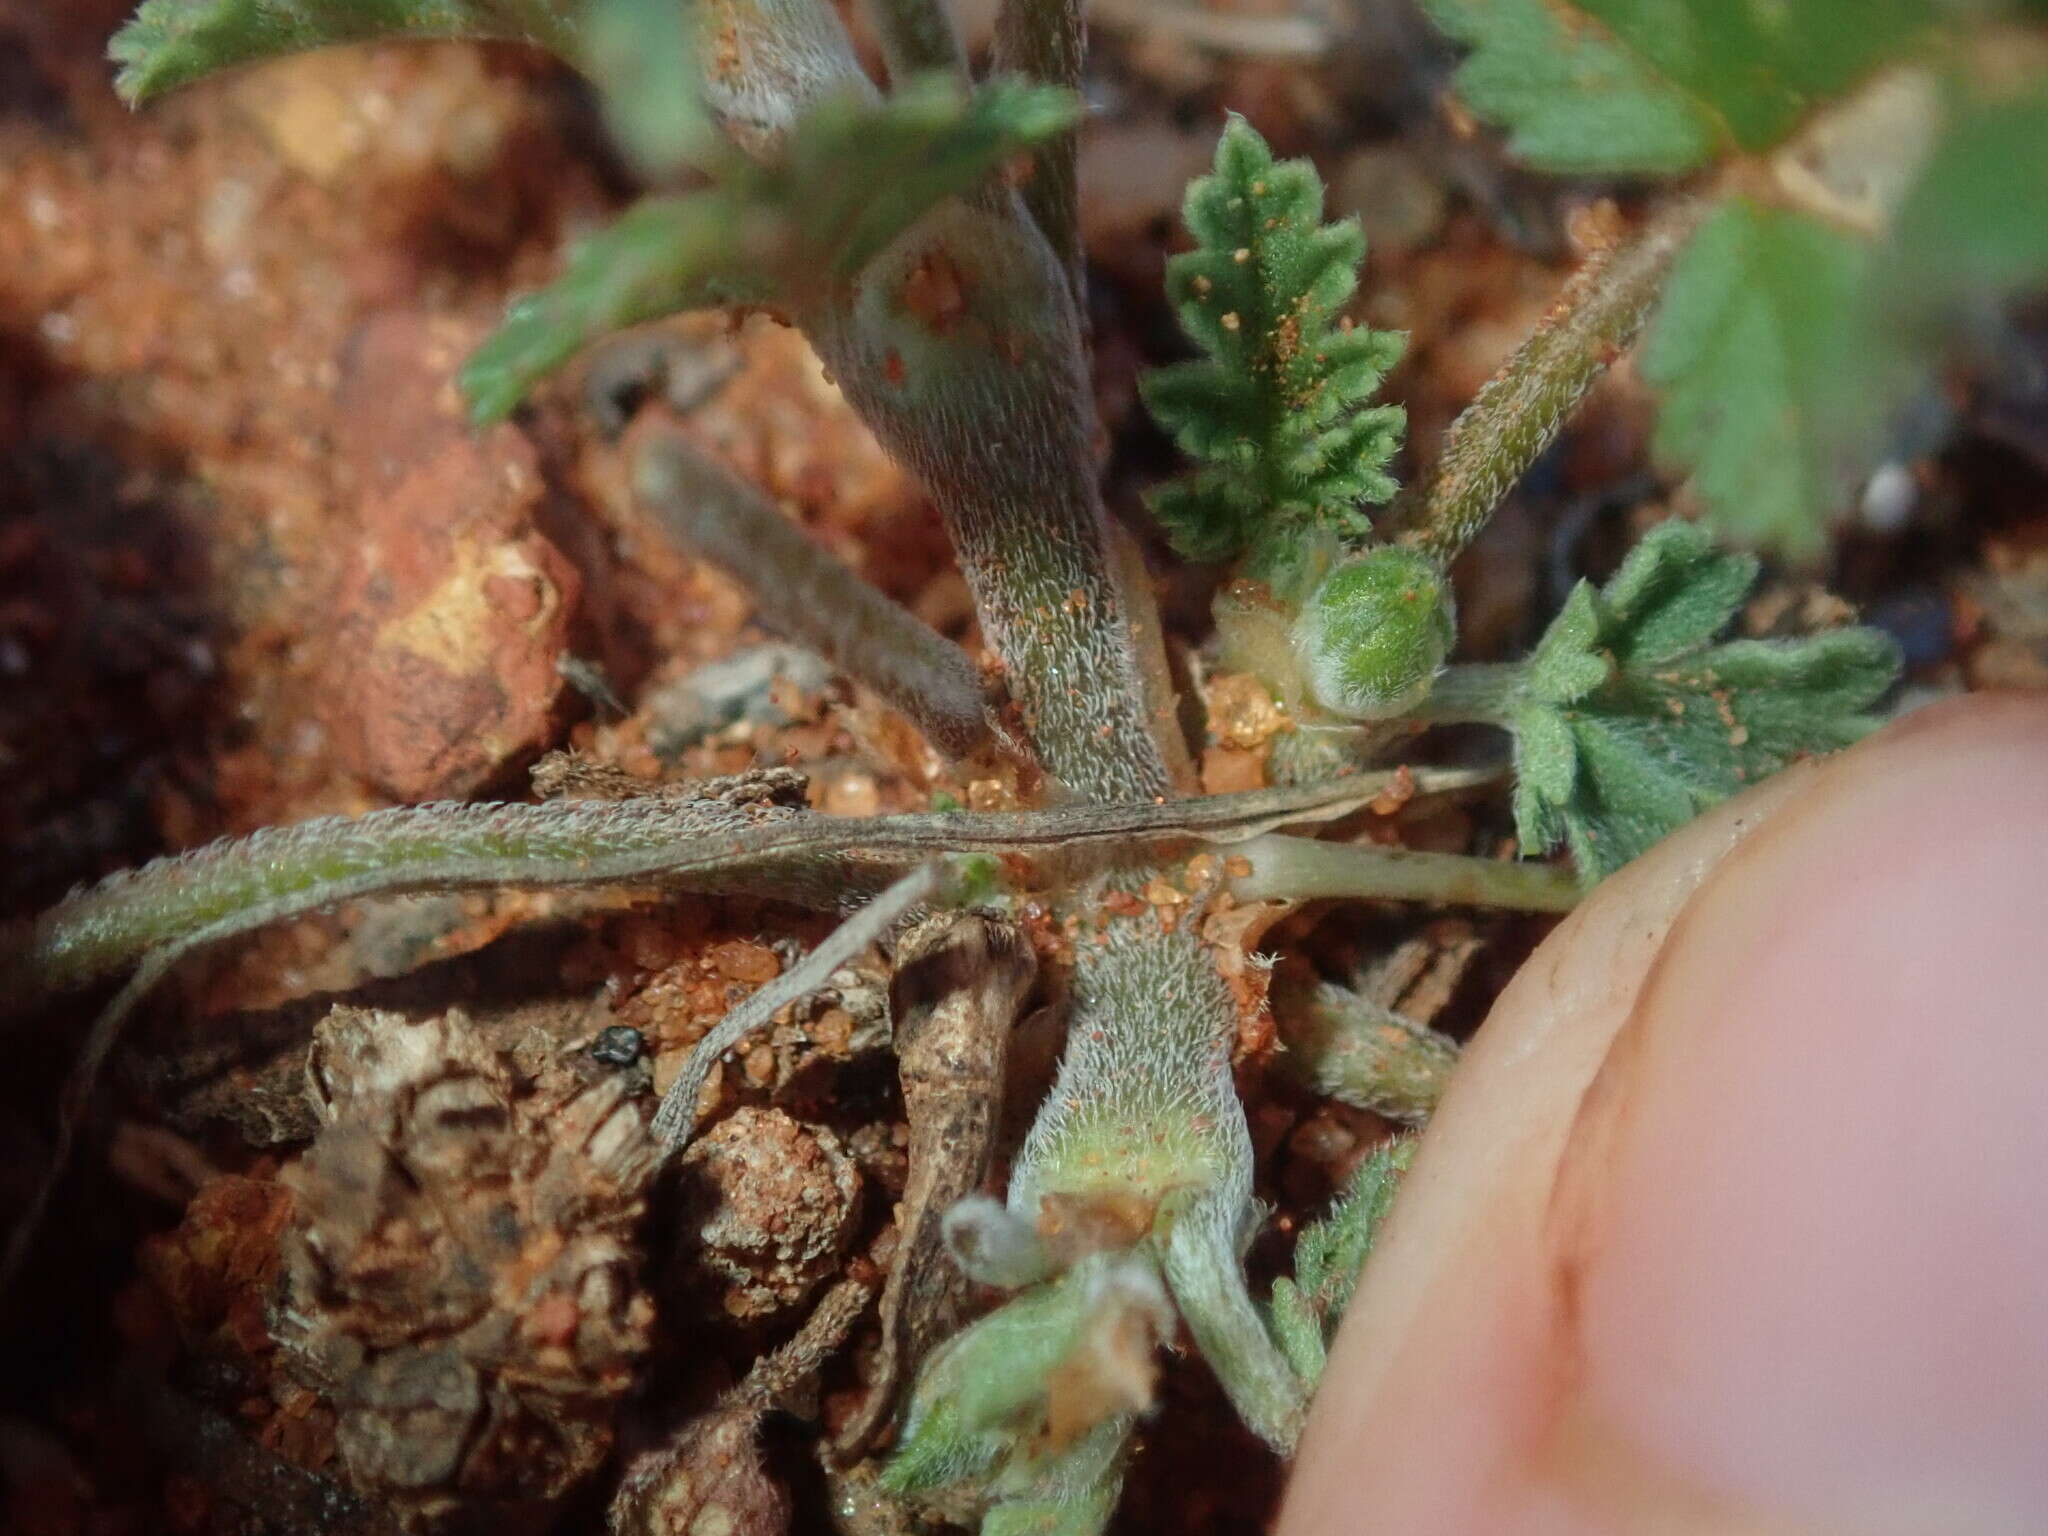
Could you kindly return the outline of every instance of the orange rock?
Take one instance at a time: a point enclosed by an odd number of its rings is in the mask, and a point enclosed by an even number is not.
[[[474,437],[443,388],[468,341],[414,314],[392,313],[371,322],[357,339],[342,383],[345,425],[337,445],[356,488],[359,538],[341,573],[330,609],[331,655],[320,681],[320,704],[339,755],[359,774],[395,799],[414,800],[472,795],[548,745],[559,724],[567,687],[559,671],[581,586],[576,570],[533,523],[544,490],[533,448],[514,427]]]

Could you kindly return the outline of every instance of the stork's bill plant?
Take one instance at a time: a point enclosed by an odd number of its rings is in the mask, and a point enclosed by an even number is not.
[[[1743,260],[1774,274],[1792,257],[1744,180],[1701,175],[1575,276],[1542,325],[1450,431],[1426,485],[1397,497],[1402,410],[1376,397],[1403,344],[1350,313],[1365,245],[1355,222],[1325,220],[1318,177],[1233,117],[1185,207],[1191,245],[1167,279],[1194,354],[1147,379],[1146,402],[1193,463],[1150,502],[1179,554],[1222,566],[1211,661],[1258,678],[1289,716],[1266,793],[1192,798],[1155,613],[1139,566],[1105,514],[1095,476],[1072,188],[1081,38],[1076,0],[1004,0],[993,77],[973,83],[936,0],[875,0],[889,88],[869,79],[828,0],[147,0],[114,44],[121,92],[139,102],[224,67],[328,43],[410,36],[516,39],[553,52],[600,84],[621,139],[659,190],[568,254],[558,280],[517,304],[461,374],[476,419],[499,420],[591,340],[690,308],[768,307],[799,326],[879,441],[919,477],[950,532],[1002,684],[789,528],[753,489],[674,439],[642,433],[628,449],[642,507],[665,532],[741,569],[763,615],[896,704],[954,759],[1011,755],[1044,790],[1035,809],[836,821],[727,785],[685,799],[402,810],[272,834],[145,869],[69,899],[0,950],[16,1002],[139,967],[96,1025],[81,1083],[142,989],[191,948],[327,902],[402,890],[614,882],[774,894],[857,915],[732,1028],[737,1031],[918,907],[1051,901],[1072,940],[1067,1053],[1000,1200],[966,1201],[948,1224],[960,1263],[1011,1298],[932,1352],[905,1404],[887,1491],[977,1505],[986,1531],[1099,1531],[1111,1514],[1131,1433],[1149,1407],[1153,1352],[1184,1327],[1250,1427],[1285,1453],[1409,1148],[1373,1159],[1267,1303],[1253,1299],[1241,1259],[1256,1226],[1251,1143],[1231,1075],[1239,1005],[1201,920],[1225,898],[1395,897],[1556,910],[1714,800],[1865,730],[1899,663],[1889,640],[1854,627],[1795,641],[1721,640],[1758,571],[1684,521],[1656,527],[1603,586],[1582,582],[1524,662],[1458,666],[1449,565],[1674,283],[1650,362],[1673,386],[1663,432],[1713,490],[1717,462],[1695,393],[1718,313],[1705,291]],[[1432,11],[1474,51],[1465,87],[1539,163],[1678,174],[1792,141],[1814,102],[1863,80],[1872,60],[1940,35],[1935,6],[1888,0],[1855,59],[1793,74],[1795,105],[1749,98],[1754,76],[1654,53],[1647,7],[1538,0],[1432,0]],[[1515,817],[1525,855],[1568,849],[1572,868],[1324,843],[1280,832],[1366,803],[1422,725],[1477,721],[1511,736]],[[1318,1018],[1378,1020],[1401,1050],[1331,1049],[1330,1084],[1419,1122],[1454,1046],[1336,999]],[[1543,83],[1552,44],[1576,60],[1570,79],[1606,81],[1625,133],[1601,140]],[[1954,42],[1940,45],[1956,123],[1986,135]],[[1722,26],[1700,44],[1782,52],[1784,38]],[[1488,771],[1417,769],[1418,793],[1470,786]],[[684,1093],[655,1122],[680,1142],[697,1110]],[[1967,135],[1927,154],[1984,154]],[[1999,274],[2030,269],[2016,239]]]

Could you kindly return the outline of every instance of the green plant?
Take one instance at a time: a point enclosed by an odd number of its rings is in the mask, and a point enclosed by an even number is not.
[[[1657,529],[1604,588],[1581,587],[1526,663],[1445,668],[1457,634],[1447,569],[1658,296],[1745,204],[1674,200],[1629,245],[1593,257],[1543,325],[1451,431],[1434,481],[1381,518],[1403,414],[1369,402],[1401,342],[1346,319],[1364,243],[1354,225],[1324,223],[1316,175],[1233,120],[1187,206],[1196,248],[1173,265],[1171,291],[1202,357],[1152,376],[1151,407],[1200,464],[1153,503],[1183,554],[1232,565],[1216,609],[1219,662],[1260,677],[1291,713],[1271,789],[1241,796],[1185,796],[1176,715],[1148,589],[1105,515],[1095,476],[1072,207],[1079,8],[1062,0],[1005,0],[998,58],[1033,77],[974,83],[931,0],[876,0],[892,88],[875,88],[826,0],[501,0],[148,0],[114,45],[131,100],[270,53],[373,36],[507,36],[552,50],[605,85],[615,122],[651,175],[689,168],[694,189],[653,195],[570,255],[559,281],[517,305],[461,376],[478,420],[498,419],[584,343],[616,327],[699,306],[773,306],[799,326],[881,442],[920,477],[947,524],[1014,713],[1005,714],[968,658],[799,537],[749,488],[672,437],[645,436],[632,451],[632,486],[657,527],[737,569],[763,613],[903,709],[946,754],[1027,758],[1048,786],[1032,810],[833,820],[789,804],[774,776],[613,803],[412,807],[270,833],[146,867],[74,896],[0,947],[0,984],[24,1001],[133,972],[92,1026],[65,1108],[66,1132],[121,1019],[173,962],[198,947],[334,901],[403,891],[603,884],[762,892],[852,915],[802,963],[742,1005],[693,1055],[655,1121],[671,1146],[690,1135],[698,1086],[721,1052],[919,907],[1050,905],[1072,935],[1067,1056],[1016,1158],[1007,1200],[957,1207],[953,1246],[966,1267],[1015,1296],[932,1353],[909,1401],[902,1447],[882,1483],[898,1497],[965,1494],[989,1530],[1099,1530],[1110,1514],[1130,1431],[1148,1406],[1154,1347],[1183,1322],[1249,1425],[1285,1451],[1406,1152],[1376,1158],[1330,1221],[1302,1240],[1295,1276],[1261,1307],[1241,1266],[1255,1224],[1251,1140],[1231,1075],[1240,1001],[1200,921],[1224,901],[1389,898],[1563,910],[1588,883],[1742,783],[1856,736],[1898,666],[1888,641],[1856,629],[1796,642],[1716,642],[1757,573],[1683,524]],[[1513,732],[1516,816],[1528,854],[1568,843],[1578,869],[1318,841],[1282,830],[1350,812],[1397,785],[1427,796],[1494,780],[1498,769],[1387,769],[1401,742],[1434,720],[1486,721]],[[1468,83],[1546,43],[1577,46],[1667,171],[1786,125],[1771,107],[1715,118],[1604,35],[1547,33],[1556,8],[1468,3],[1439,11],[1482,48]],[[1421,1118],[1435,1089],[1355,1082],[1370,1053],[1350,1052],[1345,1090]],[[1681,273],[1660,342],[1668,356],[1703,283]],[[1528,142],[1585,146],[1583,124],[1533,113]],[[1836,89],[1859,70],[1836,60],[1798,75],[1798,90]],[[1520,90],[1495,87],[1499,110],[1551,90],[1530,54]],[[1005,172],[1024,155],[1035,167],[1021,193]]]
[[[1674,0],[1424,0],[1446,32],[1471,48],[1454,85],[1475,112],[1507,129],[1509,151],[1539,170],[1687,178],[1710,203],[1678,254],[1644,352],[1643,371],[1663,395],[1657,450],[1689,475],[1710,520],[1731,535],[1793,554],[1812,554],[1855,477],[1873,469],[1893,414],[1982,307],[2048,277],[2048,213],[2029,180],[2048,147],[2048,90],[2027,5],[1926,0]]]

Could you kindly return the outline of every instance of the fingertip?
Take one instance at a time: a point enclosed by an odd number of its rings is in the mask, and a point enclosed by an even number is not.
[[[2018,1123],[2038,1100],[2042,974],[2018,963],[2048,908],[2048,701],[1996,697],[1928,708],[1835,760],[1794,769],[1704,818],[1604,885],[1528,962],[1479,1034],[1430,1133],[1333,1355],[1279,1528],[1287,1536],[1390,1528],[1424,1533],[1778,1530],[1780,1514],[1856,1506],[1871,1530],[2042,1528],[2026,1441],[2047,1420],[2048,1324],[2041,1320],[2035,1171],[2048,1147]],[[1952,1315],[1961,1296],[1985,1301],[1979,1321]],[[1946,1523],[1915,1526],[1936,1502]]]
[[[2048,1214],[2036,1191],[2048,1144],[2040,1084],[2048,1078],[2048,948],[2048,708],[2034,700],[1948,707],[1876,738],[1736,851],[1702,888],[1675,928],[1607,1072],[1574,1134],[1560,1186],[1560,1261],[1577,1274],[1577,1341],[1586,1407],[1684,1485],[1711,1490],[1738,1505],[1857,1530],[2035,1530],[2048,1520],[2048,1462],[2038,1453],[2048,1400]]]

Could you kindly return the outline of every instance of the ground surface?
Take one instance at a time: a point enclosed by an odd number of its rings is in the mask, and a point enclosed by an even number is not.
[[[451,47],[352,51],[282,63],[197,89],[137,116],[115,103],[100,53],[123,5],[0,0],[0,916],[28,911],[107,869],[270,823],[403,801],[524,793],[527,766],[566,745],[651,781],[800,764],[817,807],[840,814],[1005,800],[1003,784],[951,782],[908,727],[756,629],[731,583],[665,548],[633,519],[605,422],[641,394],[649,347],[614,351],[552,389],[521,422],[475,438],[461,424],[449,376],[512,292],[552,275],[562,247],[630,193],[575,86],[519,52]],[[658,1087],[709,1023],[818,936],[814,920],[765,903],[692,901],[594,911],[479,897],[339,913],[278,929],[187,969],[141,1018],[38,1259],[5,1311],[0,1440],[8,1528],[37,1533],[375,1528],[375,1511],[334,1502],[335,1406],[284,1365],[267,1319],[293,1200],[317,1197],[302,1076],[309,1028],[338,996],[427,1017],[454,1007],[527,1093],[599,1092],[585,1047],[612,1024],[643,1032]],[[1607,189],[1526,183],[1434,109],[1440,59],[1374,8],[1304,61],[1202,51],[1127,5],[1104,12],[1083,174],[1111,498],[1148,540],[1135,494],[1171,462],[1134,407],[1135,372],[1178,345],[1156,293],[1181,184],[1205,162],[1221,106],[1244,109],[1285,153],[1311,153],[1374,241],[1363,314],[1414,338],[1392,386],[1426,445],[1542,310],[1569,265],[1569,213]],[[884,1230],[904,1175],[903,1133],[877,1013],[882,977],[856,973],[735,1065],[724,1088],[814,1221],[800,1236],[729,1233],[723,1260],[652,1263],[651,1366],[564,1411],[555,1444],[570,1508],[588,1518],[607,1492],[607,1456],[725,1385]],[[1775,573],[1748,619],[1758,633],[1808,622],[1824,579],[1903,640],[1916,689],[2048,685],[2048,529],[2041,328],[2017,320],[2004,373],[1957,375],[1887,489],[1819,571]],[[668,409],[833,547],[943,631],[973,643],[970,605],[930,508],[858,426],[795,333],[763,321],[679,324],[659,337]],[[1468,650],[1485,657],[1526,645],[1578,573],[1605,570],[1666,492],[1643,463],[1644,401],[1624,368],[1457,573]],[[1180,1367],[1133,1478],[1125,1529],[1256,1530],[1278,1481],[1198,1368]],[[1471,1027],[1542,925],[1357,910],[1297,917],[1267,944],[1336,975],[1394,951],[1439,966],[1405,1003],[1454,1031]],[[1277,1234],[1309,1215],[1387,1126],[1273,1085],[1256,1039],[1243,1074]],[[0,1130],[0,1212],[35,1178],[73,1009],[17,1036]],[[1500,805],[1486,801],[1377,819],[1372,835],[1461,852],[1494,849],[1507,829]],[[1262,782],[1261,723],[1218,694],[1216,732],[1196,746],[1212,790]],[[801,1419],[770,1430],[771,1466],[817,1519]],[[1161,576],[1171,625],[1197,643],[1208,595],[1198,572]],[[845,1366],[812,1416],[847,1412]]]

